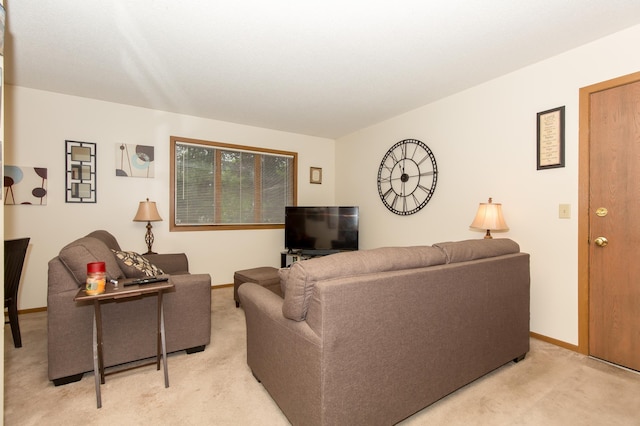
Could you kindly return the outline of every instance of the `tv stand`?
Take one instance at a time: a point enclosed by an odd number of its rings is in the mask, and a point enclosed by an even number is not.
[[[302,256],[305,256],[310,258],[324,256],[341,252],[341,250],[335,249],[321,249],[315,250],[301,250],[299,251]]]
[[[290,266],[293,262],[309,259],[316,257],[320,257],[341,252],[344,250],[336,249],[326,249],[324,250],[287,250],[281,251],[281,266],[282,268]]]

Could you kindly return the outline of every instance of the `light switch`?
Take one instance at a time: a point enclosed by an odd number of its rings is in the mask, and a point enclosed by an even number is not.
[[[570,219],[571,215],[571,205],[569,204],[560,204],[559,207],[559,218],[564,219]]]

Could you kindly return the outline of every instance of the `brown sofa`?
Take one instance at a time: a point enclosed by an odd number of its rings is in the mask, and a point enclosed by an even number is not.
[[[398,422],[485,374],[509,362],[523,359],[529,348],[529,254],[519,252],[519,245],[507,238],[440,243],[432,246],[384,248],[337,254],[296,263],[281,273],[285,294],[284,299],[256,284],[246,283],[239,288],[239,295],[245,312],[247,328],[247,364],[293,425],[390,425]]]
[[[144,272],[118,259],[112,249],[123,254],[117,241],[108,231],[99,230],[91,233],[68,244],[48,264],[48,292],[47,307],[48,329],[48,378],[58,385],[80,380],[84,372],[93,371],[92,332],[93,304],[75,303],[73,299],[80,287],[86,284],[86,263],[105,260],[107,279],[145,276]],[[144,256],[149,262],[171,276],[176,289],[165,294],[164,305],[166,344],[168,353],[185,349],[188,353],[202,351],[210,341],[211,329],[211,277],[207,274],[189,274],[187,256],[181,254],[157,254]],[[157,348],[156,322],[157,308],[157,297],[142,297],[133,301],[104,303],[102,307],[104,362],[107,367],[155,356]]]

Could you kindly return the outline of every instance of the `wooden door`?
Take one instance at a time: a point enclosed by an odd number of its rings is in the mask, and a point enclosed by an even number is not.
[[[595,357],[636,370],[640,370],[640,80],[593,93],[590,98],[589,183],[589,354]]]

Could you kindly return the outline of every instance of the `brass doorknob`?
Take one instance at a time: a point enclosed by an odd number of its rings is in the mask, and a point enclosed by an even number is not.
[[[594,241],[597,246],[601,247],[605,247],[608,243],[608,241],[606,237],[597,237]]]

